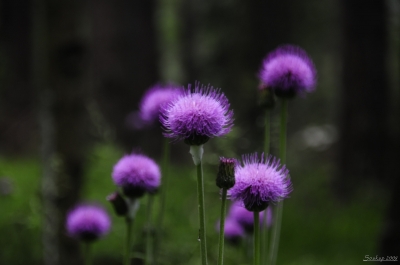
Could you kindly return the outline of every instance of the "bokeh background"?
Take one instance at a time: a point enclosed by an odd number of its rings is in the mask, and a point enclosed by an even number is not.
[[[289,43],[302,46],[313,59],[318,71],[318,85],[315,93],[290,101],[289,109],[287,166],[290,170],[295,191],[285,203],[278,264],[360,264],[366,256],[398,256],[400,252],[400,177],[398,169],[400,142],[400,37],[400,0],[318,0],[304,1],[176,0],[140,1],[118,0],[0,0],[0,264],[42,264],[46,265],[81,264],[80,244],[67,236],[64,227],[65,213],[79,201],[94,201],[102,203],[113,217],[113,228],[109,236],[94,245],[94,264],[120,264],[124,240],[124,221],[114,215],[104,197],[116,189],[110,176],[113,165],[125,153],[140,151],[160,161],[163,138],[159,126],[141,127],[135,120],[139,100],[148,87],[159,82],[172,82],[185,86],[196,81],[218,87],[228,96],[235,113],[235,127],[227,137],[212,140],[205,146],[206,202],[207,232],[210,264],[217,260],[217,236],[215,225],[219,217],[219,195],[215,180],[219,156],[239,158],[242,153],[263,152],[264,112],[258,105],[257,72],[265,55],[279,45]],[[182,143],[173,143],[172,148],[172,173],[167,195],[167,212],[158,260],[158,264],[200,264],[197,235],[196,179],[188,148]],[[149,231],[144,218],[147,200],[143,198],[135,225],[135,264],[142,264],[145,232]],[[228,245],[226,249],[226,264],[251,264],[252,260],[243,249]],[[272,111],[272,154],[277,152],[278,123],[277,113]]]

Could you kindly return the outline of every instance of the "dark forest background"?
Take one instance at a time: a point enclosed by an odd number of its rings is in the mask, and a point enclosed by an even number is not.
[[[400,195],[400,175],[397,168],[400,146],[400,0],[251,1],[170,0],[149,1],[107,0],[0,0],[0,156],[2,160],[0,171],[0,200],[6,212],[14,210],[5,206],[17,185],[10,176],[6,176],[7,161],[36,160],[40,177],[35,186],[36,198],[23,198],[27,201],[39,199],[41,220],[39,228],[29,236],[32,244],[41,246],[25,251],[33,264],[77,264],[79,249],[77,243],[65,235],[64,220],[66,211],[85,196],[88,166],[93,159],[92,152],[100,145],[112,146],[123,152],[139,149],[156,158],[160,157],[159,151],[162,141],[160,128],[137,129],[132,120],[143,92],[156,82],[172,82],[183,85],[197,81],[219,87],[228,96],[235,113],[235,129],[226,140],[210,142],[208,164],[213,167],[216,157],[227,154],[236,155],[262,150],[264,113],[257,104],[257,72],[265,55],[279,45],[289,43],[298,45],[305,49],[313,59],[318,71],[318,85],[315,93],[289,102],[288,166],[300,175],[313,174],[313,169],[322,168],[338,208],[325,210],[340,212],[341,205],[348,205],[361,196],[378,201],[381,215],[378,234],[374,241],[375,252],[368,255],[400,255]],[[32,246],[15,243],[15,254],[6,254],[2,246],[9,244],[6,238],[0,241],[0,264],[27,264],[16,257]],[[191,160],[186,146],[177,143],[173,147],[173,161],[175,165],[187,165]],[[16,231],[25,225],[18,221],[0,222],[0,231]],[[272,123],[272,138],[277,137],[277,123]],[[103,174],[109,178],[111,169]],[[277,148],[272,141],[272,153]],[[373,194],[362,194],[365,190]],[[8,238],[16,235],[10,232]]]

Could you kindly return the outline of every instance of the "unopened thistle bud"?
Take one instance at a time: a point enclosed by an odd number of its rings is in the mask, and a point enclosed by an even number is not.
[[[115,213],[119,216],[125,216],[128,212],[128,206],[126,201],[119,192],[115,192],[109,195],[108,195],[106,199],[111,203],[114,209]]]
[[[221,157],[220,160],[219,170],[217,176],[216,181],[216,185],[220,188],[230,189],[231,188],[235,185],[235,169],[237,162],[237,160],[233,158],[227,158]]]

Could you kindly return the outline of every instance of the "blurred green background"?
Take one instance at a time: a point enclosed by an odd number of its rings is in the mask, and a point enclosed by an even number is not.
[[[217,261],[218,235],[215,228],[219,215],[219,191],[215,184],[219,156],[239,158],[242,154],[263,151],[264,112],[258,105],[257,74],[264,55],[281,44],[291,43],[303,47],[314,61],[318,72],[318,85],[315,93],[289,101],[289,110],[287,163],[295,190],[285,202],[278,264],[360,264],[365,256],[398,256],[400,252],[399,174],[396,168],[400,143],[400,67],[400,2],[396,0],[251,1],[171,0],[148,1],[64,0],[0,0],[0,210],[0,264],[81,264],[80,244],[67,236],[64,226],[65,213],[79,201],[95,201],[103,204],[113,218],[112,232],[94,245],[94,264],[120,264],[124,240],[124,220],[115,216],[105,197],[116,189],[110,175],[114,164],[126,153],[139,150],[160,162],[163,138],[159,127],[139,128],[134,120],[140,99],[146,89],[157,82],[173,82],[185,86],[196,81],[218,87],[228,96],[235,113],[235,127],[227,137],[212,140],[205,145],[205,176],[207,239],[210,265]],[[165,226],[159,252],[158,264],[200,264],[199,256],[195,171],[187,146],[182,143],[172,143],[171,176],[167,192]],[[147,197],[143,197],[134,228],[135,264],[142,264],[147,227],[145,220]],[[252,260],[241,247],[226,245],[226,264],[251,264]],[[272,113],[272,153],[277,155],[278,113],[275,109]],[[155,209],[160,208],[157,199]]]

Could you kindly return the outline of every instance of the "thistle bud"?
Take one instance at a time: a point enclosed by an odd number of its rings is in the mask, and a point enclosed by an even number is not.
[[[235,185],[235,169],[237,162],[237,160],[233,158],[227,158],[221,157],[220,159],[220,163],[218,172],[216,180],[216,185],[220,188],[230,189],[231,188]]]
[[[119,216],[125,216],[128,212],[128,206],[126,200],[122,197],[120,193],[116,192],[115,192],[111,194],[106,198],[112,205],[116,214]]]

